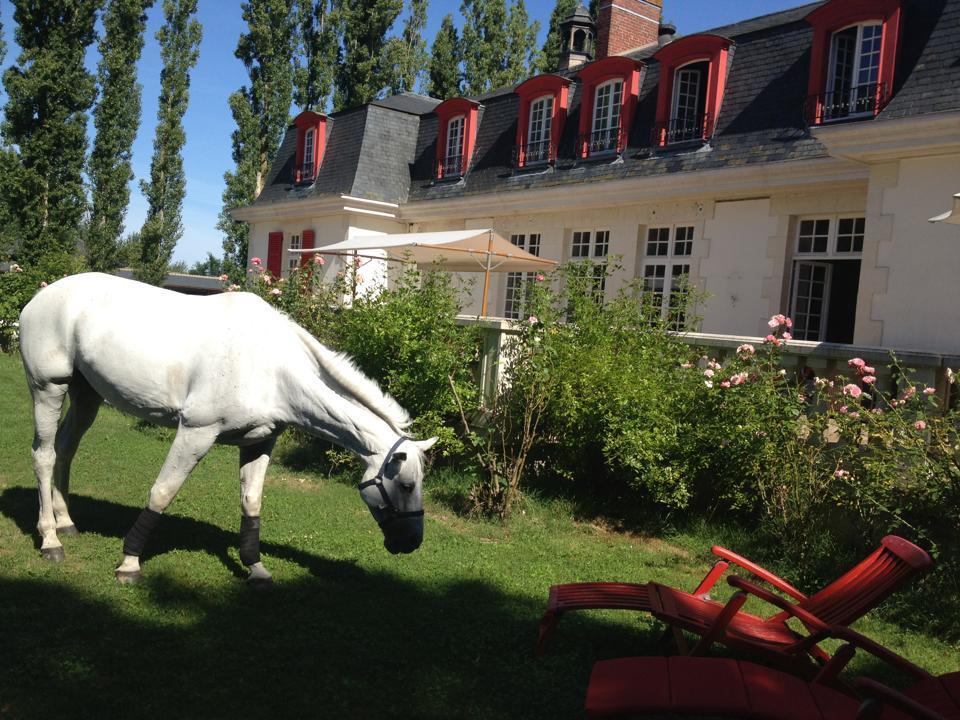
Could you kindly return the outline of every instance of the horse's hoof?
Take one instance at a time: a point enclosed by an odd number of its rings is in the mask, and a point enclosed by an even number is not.
[[[55,546],[57,547],[41,548],[41,556],[46,560],[56,563],[62,562],[65,558],[64,550],[62,546]]]
[[[59,528],[57,528],[57,534],[61,536],[76,536],[80,534],[78,530],[75,525],[71,524],[71,525]]]
[[[142,576],[141,572],[139,570],[133,571],[125,571],[117,570],[115,572],[115,576],[118,583],[123,584],[136,584],[141,580]]]

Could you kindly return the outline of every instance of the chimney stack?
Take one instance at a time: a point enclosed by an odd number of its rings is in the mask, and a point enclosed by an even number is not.
[[[660,26],[659,32],[658,43],[661,48],[673,41],[677,31],[676,26],[670,23],[665,23]]]
[[[602,0],[598,12],[596,54],[597,59],[623,54],[638,47],[658,43],[663,0]]]

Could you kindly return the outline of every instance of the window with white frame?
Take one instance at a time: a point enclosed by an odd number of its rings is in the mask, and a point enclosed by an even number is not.
[[[573,232],[571,236],[570,255],[572,260],[588,261],[592,264],[593,286],[593,292],[598,301],[602,301],[605,293],[605,283],[607,271],[607,256],[609,252],[609,246],[610,230],[578,230]]]
[[[860,271],[866,225],[864,217],[829,216],[812,218],[800,218],[797,222],[796,237],[793,254],[790,291],[790,313],[794,323],[792,333],[795,339],[825,342],[852,343],[853,339]]]
[[[855,25],[834,33],[832,37],[827,92],[824,104],[824,117],[828,120],[873,113],[877,108],[877,102],[881,89],[877,86],[880,68],[880,56],[882,36],[882,23],[878,21]]]
[[[511,272],[506,275],[506,292],[504,310],[504,318],[517,320],[523,317],[529,286],[535,279],[536,273]],[[540,234],[513,234],[510,238],[511,243],[535,256],[540,256]]]
[[[623,91],[623,80],[613,80],[602,84],[595,89],[592,129],[589,146],[589,153],[595,153],[617,151],[619,147],[620,135],[620,120]]]
[[[549,162],[552,158],[551,139],[554,99],[553,94],[536,99],[531,103],[529,124],[525,154],[525,163]]]
[[[654,227],[647,228],[642,275],[650,309],[661,318],[668,321],[674,329],[682,329],[685,323],[683,294],[686,289],[691,268],[690,259],[693,254],[695,227],[690,225]]]
[[[314,128],[309,128],[306,132],[304,138],[304,146],[303,161],[301,170],[303,178],[312,178],[314,174],[315,140],[315,132]]]
[[[447,127],[446,144],[443,171],[443,176],[460,176],[463,172],[464,135],[465,117],[461,115],[450,120]]]
[[[706,101],[707,77],[709,69],[709,62],[701,61],[678,68],[675,73],[673,91],[671,120],[666,136],[667,142],[683,142],[693,140],[702,140],[704,136],[704,116]]]
[[[288,273],[299,267],[301,257],[299,253],[290,252],[288,259]],[[301,249],[301,235],[290,235],[289,248],[291,250],[297,250]]]

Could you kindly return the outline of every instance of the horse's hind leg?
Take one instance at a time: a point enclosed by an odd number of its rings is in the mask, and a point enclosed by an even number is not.
[[[148,504],[124,539],[124,559],[116,570],[116,577],[121,582],[136,582],[140,576],[139,558],[149,537],[159,520],[161,513],[169,506],[189,474],[214,444],[220,429],[213,427],[192,428],[181,425],[159,475],[151,490]]]
[[[56,462],[56,443],[57,429],[64,399],[68,389],[67,384],[51,383],[33,388],[35,435],[32,451],[34,468],[38,483],[40,509],[39,513],[38,528],[41,538],[41,553],[44,558],[57,562],[64,559],[63,547],[57,536],[52,487],[54,470]]]
[[[241,502],[242,511],[240,535],[240,560],[251,571],[247,579],[252,585],[269,585],[272,581],[272,576],[262,563],[260,556],[260,519],[262,492],[266,473],[272,451],[277,437],[271,437],[264,441],[250,446],[241,446],[240,453]]]
[[[78,532],[69,514],[68,507],[70,468],[81,438],[94,422],[103,400],[81,375],[71,381],[69,390],[70,404],[67,414],[57,433],[55,444],[56,456],[53,477],[52,499],[57,531],[60,535],[72,535]]]

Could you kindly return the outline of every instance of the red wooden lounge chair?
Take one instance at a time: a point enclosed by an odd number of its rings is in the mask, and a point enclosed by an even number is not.
[[[714,546],[711,551],[720,558],[696,589],[690,593],[653,582],[645,584],[606,583],[580,583],[551,586],[546,612],[540,621],[536,652],[542,654],[563,613],[582,609],[626,609],[647,611],[673,628],[682,652],[687,653],[680,630],[687,630],[702,636],[691,654],[702,654],[714,641],[764,654],[771,660],[807,662],[808,655],[825,662],[830,656],[817,645],[830,625],[849,625],[903,586],[919,572],[933,563],[926,551],[897,536],[886,536],[875,551],[839,578],[809,597],[779,577],[748,560],[722,547]],[[790,597],[792,601],[770,592],[738,576],[731,576],[727,581],[738,590],[725,604],[710,599],[709,592],[732,563]],[[765,618],[741,611],[749,593],[777,607],[780,611]],[[808,636],[797,633],[786,624],[791,617],[800,621],[809,631]]]
[[[731,717],[752,720],[960,720],[960,671],[935,677],[888,650],[845,628],[833,628],[829,634],[843,637],[850,643],[838,652],[812,683],[782,672],[747,662],[721,658],[675,657],[622,658],[597,662],[593,668],[587,693],[586,710],[589,718],[664,714]],[[854,646],[864,649],[909,675],[916,682],[902,694],[872,680],[860,678],[855,681],[856,690],[866,699],[862,701],[837,687],[835,679],[854,652]]]

